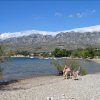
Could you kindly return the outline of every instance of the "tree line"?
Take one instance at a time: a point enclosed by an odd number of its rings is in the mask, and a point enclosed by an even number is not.
[[[97,56],[100,56],[100,48],[95,48],[89,47],[87,48],[79,48],[72,50],[63,49],[59,48],[55,48],[54,51],[50,52],[44,52],[46,51],[42,52],[35,52],[23,51],[25,50],[21,51],[16,50],[18,51],[16,51],[10,50],[8,53],[9,56],[18,55],[31,56],[31,55],[34,56],[51,57],[71,57],[86,58],[93,58]],[[0,53],[3,54],[1,49]]]
[[[56,57],[68,57],[72,56],[73,57],[86,58],[93,58],[97,56],[100,56],[100,49],[96,48],[89,47],[87,48],[80,48],[73,50],[69,50],[57,48],[52,52],[52,55]]]

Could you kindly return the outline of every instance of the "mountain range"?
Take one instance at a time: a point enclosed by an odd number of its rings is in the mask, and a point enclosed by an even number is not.
[[[38,52],[51,51],[55,49],[55,48],[70,49],[81,48],[79,47],[83,48],[91,46],[94,47],[100,47],[100,25],[98,25],[94,26],[81,28],[79,28],[68,30],[56,32],[50,32],[44,31],[32,30],[19,32],[7,33],[1,33],[0,36],[0,43],[6,45],[7,45],[8,49],[19,50],[27,50],[33,52]]]

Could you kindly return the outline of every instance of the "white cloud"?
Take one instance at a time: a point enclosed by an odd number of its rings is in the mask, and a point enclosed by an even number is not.
[[[83,12],[78,12],[74,14],[69,14],[68,17],[71,18],[76,18],[74,17],[79,18],[81,18],[91,16],[97,11],[94,9],[90,10],[87,10]]]
[[[56,11],[55,16],[59,16],[59,17],[63,16],[62,13],[58,12],[57,13]]]

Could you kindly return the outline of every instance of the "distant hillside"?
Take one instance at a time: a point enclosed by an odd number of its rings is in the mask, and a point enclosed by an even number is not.
[[[91,27],[75,29],[61,32],[49,32],[49,35],[46,31],[44,35],[42,31],[41,31],[34,33],[36,32],[31,33],[31,34],[27,32],[22,35],[17,36],[17,32],[15,37],[13,33],[12,32],[13,36],[9,33],[8,35],[8,33],[4,35],[5,34],[1,34],[0,37],[0,42],[1,44],[5,44],[8,45],[8,49],[19,50],[25,50],[37,52],[46,51],[51,51],[55,49],[56,48],[60,48],[73,49],[77,48],[82,47],[82,48],[90,46],[96,47],[100,47],[100,27],[98,26],[97,25],[97,29],[95,25],[94,27],[93,25],[91,29]],[[6,35],[8,36],[6,39]],[[95,27],[95,29],[93,28]],[[52,34],[54,35],[51,35]]]

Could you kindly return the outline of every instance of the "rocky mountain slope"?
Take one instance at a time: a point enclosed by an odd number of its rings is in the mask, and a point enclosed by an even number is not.
[[[38,31],[34,31],[36,30],[22,32],[8,33],[2,33],[0,36],[0,42],[1,44],[5,44],[9,46],[9,49],[20,50],[27,50],[36,52],[45,51],[50,51],[54,50],[54,49],[59,47],[60,48],[73,49],[81,47],[86,47],[91,46],[96,47],[100,47],[100,25],[95,26],[82,28],[80,28],[69,30],[58,32],[54,32]]]

